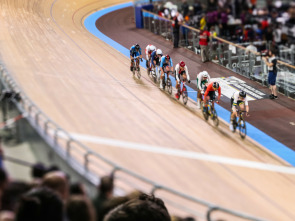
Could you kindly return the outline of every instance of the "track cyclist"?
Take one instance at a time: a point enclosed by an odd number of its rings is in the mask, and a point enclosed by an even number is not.
[[[205,91],[204,96],[204,104],[203,111],[207,113],[208,115],[208,106],[207,102],[209,99],[212,100],[212,108],[214,108],[215,93],[215,91],[219,90],[218,91],[218,101],[216,101],[218,104],[221,96],[221,87],[220,87],[218,82],[215,81],[210,83],[209,82],[208,86],[205,86],[204,91]]]
[[[179,99],[180,95],[180,89],[181,83],[180,78],[183,77],[181,78],[185,81],[187,80],[189,84],[190,82],[190,77],[188,71],[188,69],[184,61],[180,61],[177,65],[176,63],[175,70],[176,85],[177,93],[175,95],[176,99]]]
[[[160,89],[163,89],[163,83],[164,73],[167,73],[167,79],[169,76],[169,71],[173,72],[173,63],[171,58],[168,54],[166,55],[161,57],[160,68],[161,72],[160,81]]]
[[[151,57],[151,53],[155,51],[156,51],[156,47],[153,45],[149,44],[149,46],[148,44],[145,50],[146,58],[146,68],[149,68],[150,67]]]
[[[141,49],[139,45],[140,44],[137,44],[133,45],[130,49],[130,58],[131,60],[130,71],[133,71],[133,67],[132,64],[135,58],[140,57],[140,58],[142,62],[142,56]]]
[[[234,131],[233,123],[235,118],[237,117],[237,113],[238,107],[240,107],[240,111],[245,111],[246,108],[246,116],[249,116],[249,108],[248,101],[247,97],[246,92],[242,91],[236,91],[231,98],[231,108],[232,112],[231,115],[230,130],[233,131]]]
[[[197,104],[198,108],[202,108],[201,107],[202,94],[204,94],[204,90],[205,86],[207,86],[210,81],[210,76],[207,71],[204,71],[200,72],[197,76],[197,94],[198,92],[197,99]]]
[[[151,53],[151,57],[150,70],[153,68],[157,68],[155,67],[160,65],[160,63],[162,55],[163,54],[161,49],[158,49],[156,50]],[[159,78],[158,70],[157,72],[156,70],[157,78]]]

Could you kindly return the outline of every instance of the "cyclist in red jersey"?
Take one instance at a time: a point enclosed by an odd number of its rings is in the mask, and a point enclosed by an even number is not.
[[[208,106],[207,102],[208,100],[212,100],[212,107],[214,108],[215,93],[215,91],[219,90],[218,91],[218,100],[217,102],[218,104],[221,96],[221,87],[220,87],[218,82],[211,82],[208,86],[204,88],[205,93],[204,94],[204,104],[205,104],[203,108],[204,108],[203,111],[208,113]]]

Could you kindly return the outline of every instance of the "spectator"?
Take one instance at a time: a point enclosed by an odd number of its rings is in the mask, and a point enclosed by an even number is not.
[[[43,165],[45,164],[39,163],[37,163],[33,165],[31,169],[31,175],[33,179],[32,183],[34,184],[32,185],[40,185],[42,181],[43,176],[44,176],[47,171],[47,168]]]
[[[277,95],[276,86],[277,68],[277,60],[275,56],[274,51],[270,50],[269,50],[266,57],[263,57],[263,59],[265,63],[268,67],[268,73],[269,71],[268,80],[268,84],[269,82],[271,92],[270,99],[278,99]]]
[[[207,27],[205,25],[204,30],[201,31],[199,37],[199,44],[201,48],[201,54],[202,62],[210,61],[209,60],[209,56],[208,43],[210,35],[210,32],[207,31]]]
[[[248,52],[254,53],[252,52],[257,52],[258,51],[256,46],[254,46],[253,42],[249,42],[251,43],[246,47],[246,54],[250,53]]]
[[[68,181],[66,175],[61,171],[54,171],[46,174],[43,180],[43,181],[42,185],[51,189],[57,193],[61,198],[61,199],[65,201],[68,197],[69,192]]]
[[[186,46],[190,45],[188,43],[188,35],[189,29],[183,26],[182,25],[181,29],[184,41],[185,41],[185,46]],[[185,22],[184,24],[188,26],[189,26],[189,16],[186,16],[185,18]]]
[[[174,48],[178,48],[179,46],[178,47],[179,41],[179,32],[180,26],[183,21],[183,19],[182,15],[178,12],[176,12],[174,16],[173,14],[173,20],[172,25],[173,29],[174,43]]]
[[[85,188],[83,184],[79,182],[77,182],[70,185],[70,195],[81,195],[86,196],[86,192]]]
[[[11,181],[13,182],[9,182],[4,190],[1,201],[2,203],[1,202],[2,205],[1,210],[11,211],[15,211],[16,207],[17,204],[22,195],[29,191],[31,188],[32,187],[28,184],[24,182],[20,181]]]
[[[97,189],[98,191],[97,195],[93,201],[93,204],[95,208],[97,219],[97,220],[101,220],[103,219],[101,213],[102,215],[102,211],[103,205],[106,201],[110,200],[113,196],[114,183],[113,178],[112,176],[105,176],[103,177],[102,177],[99,185]]]
[[[141,221],[151,221],[149,220],[158,221],[169,221],[171,220],[167,209],[164,203],[161,199],[151,196],[142,193],[139,197],[129,201],[119,206],[108,213],[104,219],[104,221],[136,221],[140,220]]]
[[[189,11],[189,6],[187,2],[187,0],[182,0],[183,4],[182,2],[181,8],[183,17],[186,17],[188,15]]]
[[[203,9],[202,10],[202,5],[200,4],[200,0],[195,0],[193,5],[194,11],[194,15],[200,15],[201,14]]]
[[[6,171],[2,168],[0,168],[0,192],[1,194],[7,185],[8,183],[8,177]]]
[[[56,193],[49,189],[44,187],[40,187],[32,190],[21,198],[19,207],[16,213],[16,217],[15,221],[63,221],[63,204],[61,199]]]
[[[70,197],[66,204],[66,213],[68,220],[69,221],[95,221],[95,211],[92,204],[91,203],[87,198],[87,197],[80,195],[76,195]]]

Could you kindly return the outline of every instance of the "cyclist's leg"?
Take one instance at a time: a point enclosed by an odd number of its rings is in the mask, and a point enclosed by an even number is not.
[[[133,61],[134,57],[132,54],[132,56],[130,55],[131,64],[130,65],[130,71],[133,71],[133,68],[134,64],[133,66],[134,59]]]

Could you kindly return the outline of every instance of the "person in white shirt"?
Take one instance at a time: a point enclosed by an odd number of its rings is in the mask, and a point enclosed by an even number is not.
[[[156,50],[156,47],[153,45],[149,44],[149,46],[148,44],[145,50],[146,58],[146,68],[149,68],[150,66],[151,57],[151,53]]]
[[[204,71],[200,72],[197,76],[197,88],[198,92],[197,99],[197,104],[198,108],[201,108],[202,95],[204,92],[204,87],[208,84],[210,80],[210,76],[207,71]]]
[[[175,71],[176,85],[177,93],[175,95],[176,98],[179,99],[180,93],[180,87],[181,79],[180,80],[181,76],[184,81],[188,81],[189,84],[190,82],[190,77],[188,71],[188,69],[184,61],[180,61],[175,67]]]

